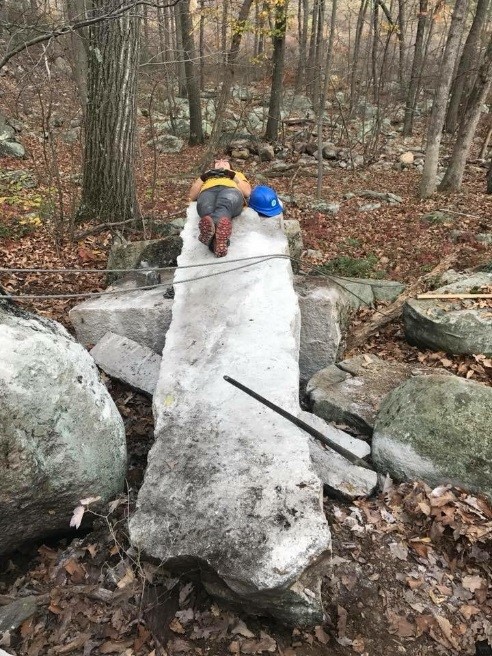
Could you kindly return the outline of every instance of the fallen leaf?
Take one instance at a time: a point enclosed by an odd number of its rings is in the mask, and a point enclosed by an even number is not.
[[[244,637],[249,638],[253,638],[256,636],[255,635],[252,631],[251,632],[243,621],[239,621],[235,627],[231,630],[231,634],[235,635],[236,634],[242,635]]]
[[[83,516],[85,512],[85,508],[83,505],[79,505],[74,509],[72,517],[69,526],[78,529],[80,526]]]
[[[118,589],[122,589],[124,588],[132,582],[134,581],[135,577],[134,573],[131,569],[127,567],[125,575],[123,576],[117,584]]]
[[[402,561],[406,561],[408,557],[408,550],[407,546],[401,543],[399,544],[395,542],[389,544],[389,549],[392,555]]]
[[[323,644],[327,644],[329,641],[329,637],[321,626],[316,626],[314,631],[316,638],[319,642]]]
[[[475,592],[477,590],[483,588],[481,587],[486,587],[486,581],[476,574],[472,576],[464,576],[462,582],[463,587],[471,592]]]
[[[170,623],[169,626],[170,630],[174,632],[174,633],[183,634],[185,633],[185,630],[180,622],[177,618],[173,618]]]
[[[469,620],[472,616],[480,613],[480,611],[476,606],[472,606],[467,604],[462,604],[464,605],[460,606],[459,611],[466,620]]]
[[[439,615],[435,615],[435,618],[438,623],[441,630],[443,634],[454,649],[459,650],[459,645],[452,633],[452,626],[450,622],[444,617]]]

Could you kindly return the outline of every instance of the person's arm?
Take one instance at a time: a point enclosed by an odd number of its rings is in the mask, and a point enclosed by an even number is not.
[[[244,176],[236,174],[234,181],[241,192],[245,198],[249,198],[251,191],[251,186]]]
[[[200,193],[203,182],[201,178],[197,178],[192,185],[189,194],[190,201],[195,201]]]

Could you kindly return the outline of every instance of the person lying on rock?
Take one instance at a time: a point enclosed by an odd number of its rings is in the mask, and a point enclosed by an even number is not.
[[[190,190],[190,201],[197,200],[197,211],[199,215],[199,240],[210,248],[218,258],[226,255],[232,230],[232,219],[240,214],[251,191],[251,187],[243,173],[231,169],[230,162],[226,159],[218,159],[214,161],[213,168],[208,170],[194,181]]]

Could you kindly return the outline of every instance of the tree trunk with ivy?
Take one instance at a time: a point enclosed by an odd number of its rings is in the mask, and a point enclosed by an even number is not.
[[[89,36],[86,125],[83,167],[83,179],[81,200],[77,220],[93,219],[101,223],[119,220],[139,219],[140,213],[136,197],[135,168],[136,104],[138,58],[139,54],[139,18],[136,7],[132,12],[126,12],[121,18],[102,21],[91,26]],[[95,14],[105,15],[117,9],[121,4],[119,0],[92,0]]]

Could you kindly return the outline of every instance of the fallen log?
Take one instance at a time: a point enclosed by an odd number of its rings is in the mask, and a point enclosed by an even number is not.
[[[392,303],[382,311],[376,311],[371,320],[350,335],[347,340],[347,350],[355,349],[365,343],[367,339],[375,334],[384,326],[399,317],[401,313],[406,300],[416,295],[427,282],[436,276],[440,275],[450,268],[457,260],[458,254],[454,253],[444,258],[434,269],[417,280],[406,288],[404,292]]]

